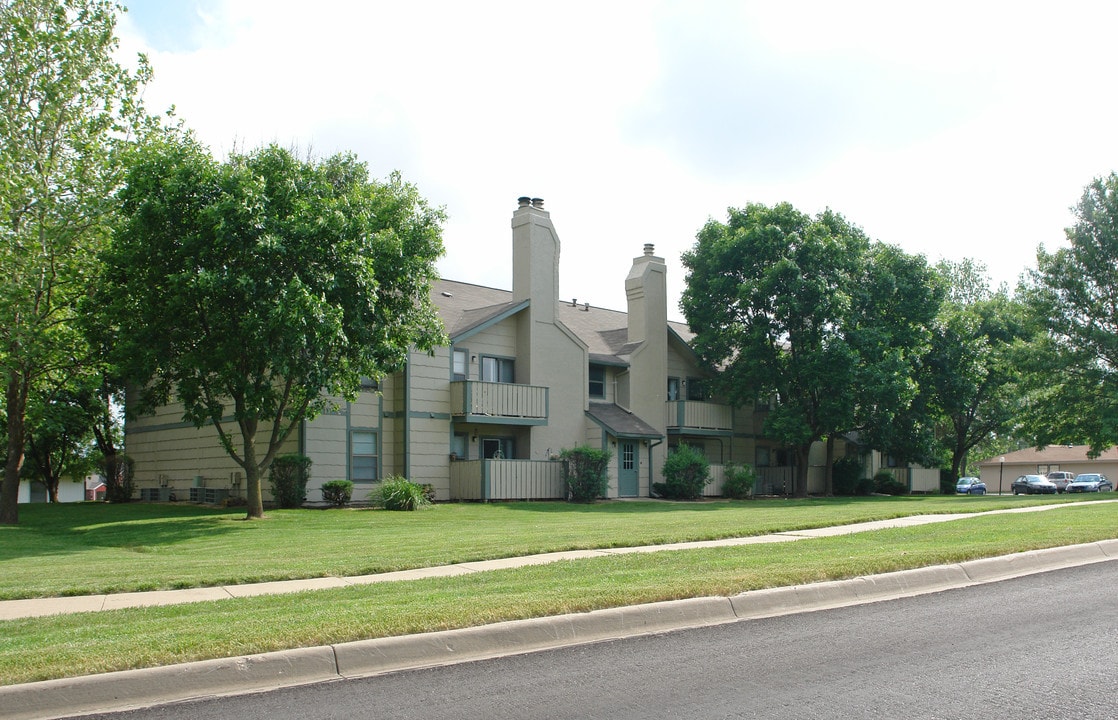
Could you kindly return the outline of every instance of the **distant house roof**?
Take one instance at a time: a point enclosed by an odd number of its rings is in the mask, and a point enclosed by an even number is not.
[[[1001,463],[1003,457],[1006,464],[1019,464],[1026,463],[1035,464],[1054,463],[1067,464],[1096,462],[1100,460],[1118,460],[1118,447],[1112,447],[1104,451],[1096,458],[1088,458],[1089,445],[1051,445],[1039,450],[1032,448],[1020,450],[992,457],[980,463],[980,466],[995,466]]]

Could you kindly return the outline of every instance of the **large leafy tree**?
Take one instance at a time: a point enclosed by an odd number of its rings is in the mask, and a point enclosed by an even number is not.
[[[682,257],[689,274],[681,305],[695,335],[694,348],[706,362],[722,370],[718,379],[722,390],[733,403],[744,404],[775,396],[777,401],[766,418],[764,432],[795,452],[798,472],[794,493],[807,495],[807,457],[812,443],[855,428],[886,437],[885,429],[916,395],[912,368],[928,343],[928,324],[938,305],[939,293],[923,258],[911,257],[891,247],[871,242],[861,230],[829,209],[813,218],[784,203],[769,207],[757,203],[729,211],[727,223],[709,221],[698,234],[695,246]]]
[[[930,416],[940,424],[940,443],[950,462],[952,479],[965,473],[969,454],[972,450],[1011,430],[1021,408],[1017,348],[1029,335],[1022,305],[1004,287],[991,291],[984,269],[969,259],[958,263],[943,261],[936,267],[947,283],[948,294],[934,325],[934,338],[926,360],[922,386]]]
[[[0,374],[3,378],[6,419],[6,460],[0,496],[0,524],[18,523],[18,485],[26,441],[26,417],[29,399],[64,386],[85,356],[81,334],[75,326],[75,305],[93,282],[96,254],[108,238],[115,194],[122,174],[121,147],[149,122],[137,97],[150,72],[142,58],[136,73],[121,67],[113,58],[118,44],[113,32],[121,6],[107,0],[0,0],[0,268]]]
[[[1032,350],[1019,358],[1030,388],[1026,410],[1027,427],[1038,446],[1054,443],[1086,443],[1096,454],[1118,442],[1118,175],[1113,174],[1090,182],[1074,209],[1075,224],[1065,231],[1069,245],[1052,253],[1038,249],[1037,269],[1032,272],[1023,290],[1039,333]]]
[[[274,145],[218,162],[190,136],[170,133],[137,156],[122,194],[126,219],[107,254],[107,309],[118,324],[118,352],[131,379],[141,383],[140,408],[177,401],[195,426],[212,425],[222,445],[245,473],[249,517],[262,517],[261,478],[296,425],[333,404],[332,397],[354,397],[364,377],[379,377],[402,366],[410,347],[429,350],[446,340],[428,295],[441,251],[441,212],[428,207],[415,188],[394,175],[385,182],[370,181],[366,166],[347,154],[321,160],[301,159]]]

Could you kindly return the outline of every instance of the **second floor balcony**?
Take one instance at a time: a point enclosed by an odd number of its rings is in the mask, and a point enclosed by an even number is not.
[[[733,412],[730,406],[713,402],[678,400],[666,402],[666,424],[669,432],[674,431],[704,432],[714,434],[723,434],[733,432]]]
[[[547,424],[549,408],[549,387],[475,381],[452,381],[451,386],[451,413],[455,420],[464,422],[539,425]]]

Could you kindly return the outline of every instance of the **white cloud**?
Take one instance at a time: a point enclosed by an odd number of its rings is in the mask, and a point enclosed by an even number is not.
[[[441,272],[454,279],[510,287],[509,220],[518,195],[544,196],[563,242],[560,293],[601,306],[624,308],[623,281],[630,262],[648,241],[668,260],[672,293],[682,290],[683,270],[677,261],[707,218],[724,219],[726,207],[787,200],[808,213],[832,206],[875,237],[935,259],[973,257],[987,264],[995,281],[1011,281],[1034,260],[1036,244],[1057,245],[1069,220],[1067,210],[1090,179],[1118,168],[1118,141],[1108,129],[1118,101],[1110,90],[1109,32],[1117,12],[1093,2],[1046,6],[948,3],[915,7],[895,3],[575,2],[557,4],[426,2],[265,2],[261,0],[210,0],[190,14],[189,43],[164,43],[148,50],[157,76],[146,97],[153,108],[176,104],[179,116],[218,152],[273,141],[326,153],[354,150],[380,178],[395,168],[449,214]],[[125,21],[121,29],[130,52],[158,34]]]

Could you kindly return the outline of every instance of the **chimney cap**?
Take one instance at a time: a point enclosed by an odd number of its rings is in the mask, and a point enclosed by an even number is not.
[[[519,207],[525,207],[529,206],[531,202],[531,198],[527,196],[520,196],[517,201]]]
[[[650,243],[645,243],[644,245],[643,252],[645,256],[654,256],[654,244]]]
[[[531,202],[532,206],[538,209],[543,209],[544,205],[544,199],[536,197],[538,198],[531,198]]]

